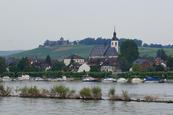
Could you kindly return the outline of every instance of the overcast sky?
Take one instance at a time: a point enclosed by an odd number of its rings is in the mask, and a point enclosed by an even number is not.
[[[117,36],[120,38],[138,38],[148,43],[152,43],[173,44],[173,0],[0,0],[0,50],[9,50],[30,49],[34,48],[41,44],[47,39],[54,40],[58,39],[62,36],[66,39],[73,40],[77,40],[88,37],[101,37],[110,38],[112,37],[113,27],[116,26]]]

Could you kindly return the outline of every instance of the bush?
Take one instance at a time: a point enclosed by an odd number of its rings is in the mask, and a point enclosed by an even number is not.
[[[64,99],[72,95],[69,95],[72,93],[69,88],[61,85],[59,86],[54,86],[51,90],[51,96],[62,98]]]
[[[130,101],[130,97],[129,96],[128,91],[124,91],[123,89],[122,94],[122,96],[123,100],[128,101]]]
[[[0,96],[10,96],[11,92],[11,88],[7,87],[6,89],[1,83],[0,85]]]
[[[20,92],[20,96],[25,97],[38,97],[42,96],[40,91],[41,90],[36,87],[37,86],[31,87],[29,87],[29,88],[25,86],[25,87],[20,89],[21,93]]]
[[[84,88],[80,90],[80,97],[83,99],[91,99],[98,100],[102,98],[101,88],[97,86],[95,87],[90,88],[88,87],[84,87]]]
[[[96,87],[92,87],[91,91],[92,89],[92,95],[94,99],[101,99],[102,95],[101,88],[97,86]]]
[[[157,97],[151,96],[145,96],[144,99],[144,101],[148,102],[152,102],[157,100]]]
[[[111,88],[108,93],[108,96],[111,98],[115,96],[115,88]]]
[[[86,87],[84,87],[84,88],[80,90],[80,95],[82,99],[91,99],[92,97],[92,92],[90,88]]]

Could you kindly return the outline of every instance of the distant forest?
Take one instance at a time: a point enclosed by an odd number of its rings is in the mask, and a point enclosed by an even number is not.
[[[104,38],[98,37],[100,38],[86,38],[82,40],[79,41],[79,44],[88,45],[107,45],[111,43],[111,39]],[[166,45],[151,43],[152,44],[143,43],[143,41],[138,39],[133,39],[139,48],[140,47],[144,47],[159,48],[173,48],[173,45]],[[125,38],[120,38],[119,41],[120,46],[122,42],[126,40]]]

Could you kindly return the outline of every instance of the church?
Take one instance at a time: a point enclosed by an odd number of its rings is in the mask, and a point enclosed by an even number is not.
[[[89,59],[94,59],[101,58],[99,59],[106,58],[116,58],[118,57],[119,45],[118,39],[116,35],[116,33],[114,30],[113,36],[111,42],[111,44],[109,45],[95,46],[91,51],[89,57]]]
[[[102,45],[93,47],[93,48],[90,53],[89,58],[89,64],[92,66],[96,66],[94,65],[100,66],[100,70],[102,71],[113,72],[119,71],[118,63],[117,58],[118,60],[119,46],[119,41],[116,35],[115,29],[113,35],[113,36],[110,44],[108,45]]]

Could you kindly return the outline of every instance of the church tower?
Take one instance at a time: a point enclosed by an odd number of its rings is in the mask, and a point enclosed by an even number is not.
[[[115,28],[114,30],[113,37],[111,41],[111,47],[115,48],[117,51],[118,53],[119,47],[118,38],[116,36]]]

